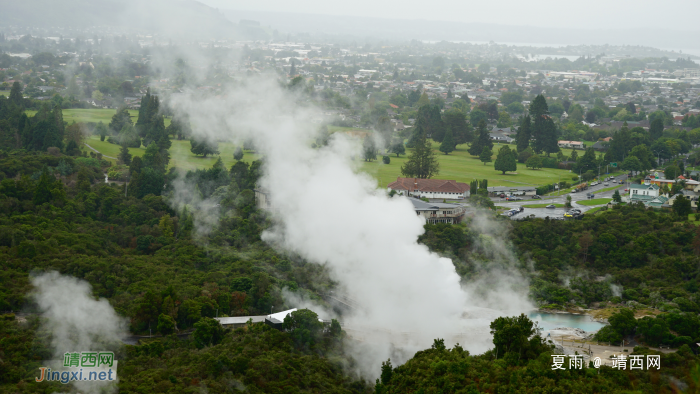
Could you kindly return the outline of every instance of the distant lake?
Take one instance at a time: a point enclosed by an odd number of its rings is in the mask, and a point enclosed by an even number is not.
[[[593,321],[591,317],[586,315],[578,315],[566,313],[552,313],[532,312],[527,316],[532,320],[537,321],[539,326],[545,330],[549,330],[560,327],[566,327],[579,328],[587,332],[598,330],[606,324]]]

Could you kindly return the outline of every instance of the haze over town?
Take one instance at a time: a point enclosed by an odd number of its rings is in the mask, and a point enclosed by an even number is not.
[[[696,392],[700,386],[700,212],[700,35],[694,21],[700,6],[693,2],[586,3],[450,2],[434,6],[391,2],[344,5],[316,1],[243,3],[220,0],[62,2],[31,0],[0,5],[0,314],[1,361],[0,392],[170,392],[209,391],[348,393],[475,392]],[[71,378],[80,367],[90,372],[90,354],[109,351],[117,361],[105,379]]]

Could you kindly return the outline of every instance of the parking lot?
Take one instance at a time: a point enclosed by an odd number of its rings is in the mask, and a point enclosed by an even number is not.
[[[572,204],[572,208],[581,210],[584,214],[588,210],[605,205],[605,204],[591,206],[581,205],[576,202],[588,200],[591,193],[594,198],[612,198],[615,190],[619,190],[620,194],[624,195],[624,189],[627,188],[626,182],[627,175],[615,177],[615,183],[607,181],[608,184],[604,181],[597,185],[590,187],[584,191],[573,193],[563,193],[560,195],[548,196],[544,196],[540,199],[532,199],[527,196],[518,196],[526,199],[515,201],[509,201],[505,198],[493,197],[492,200],[496,205],[512,209],[520,209],[522,205],[543,204],[566,204],[566,196],[571,196]],[[564,208],[524,208],[523,211],[510,217],[511,220],[518,220],[529,217],[545,218],[546,217],[561,219],[568,210]],[[617,188],[603,192],[599,192],[603,189],[615,187]]]

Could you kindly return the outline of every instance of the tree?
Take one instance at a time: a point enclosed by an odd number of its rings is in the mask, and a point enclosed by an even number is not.
[[[389,153],[396,154],[397,157],[402,154],[405,154],[406,150],[405,151],[405,146],[402,140],[398,139],[394,139],[389,149]]]
[[[376,146],[372,137],[369,136],[364,139],[363,146],[363,161],[371,161],[376,160],[377,150]]]
[[[534,169],[538,169],[542,167],[542,161],[539,155],[535,154],[531,156],[530,156],[525,163],[526,167],[529,168]]]
[[[104,141],[108,132],[107,126],[101,121],[99,122],[98,122],[95,128],[95,134],[100,135],[100,141]]]
[[[480,155],[484,148],[488,148],[490,151],[493,147],[493,142],[491,141],[489,133],[486,127],[486,122],[483,120],[479,122],[476,131],[476,141],[472,142],[470,147],[468,151],[470,155],[475,156]]]
[[[20,107],[23,107],[23,102],[22,89],[19,82],[15,81],[12,86],[8,99],[16,105]]]
[[[673,211],[683,220],[687,220],[689,214],[692,212],[691,203],[689,199],[681,195],[676,196],[672,205]]]
[[[470,123],[471,123],[473,127],[478,127],[477,126],[481,121],[485,122],[488,118],[487,113],[480,109],[476,109],[472,111],[471,112],[469,116],[470,118]]]
[[[194,324],[195,331],[192,334],[196,347],[200,349],[204,347],[218,344],[224,337],[225,332],[224,329],[218,321],[214,319],[205,317]]]
[[[119,156],[118,154],[118,159],[123,163],[128,166],[131,162],[132,156],[129,151],[127,146],[124,142],[121,146]]]
[[[47,202],[51,201],[52,196],[51,194],[51,190],[53,187],[53,180],[51,175],[45,167],[42,171],[41,175],[34,192],[33,203],[36,205],[40,205]]]
[[[595,112],[591,110],[586,112],[585,117],[586,122],[590,123],[594,123],[597,118],[597,116]]]
[[[631,155],[626,157],[621,166],[621,170],[622,169],[626,171],[641,171],[642,167],[640,160],[636,157]]]
[[[595,154],[595,150],[592,148],[587,148],[583,156],[578,160],[577,165],[575,169],[581,172],[585,172],[590,170],[597,169],[597,166]]]
[[[244,157],[244,153],[241,147],[239,146],[238,145],[234,151],[233,156],[234,160],[239,161]]]
[[[122,107],[116,110],[118,111],[113,116],[109,124],[109,128],[115,133],[119,132],[126,126],[132,126],[133,124],[129,113],[126,107]]]
[[[431,178],[439,173],[439,164],[435,153],[432,149],[426,137],[424,132],[420,132],[416,141],[414,149],[409,156],[407,161],[401,166],[401,172],[404,177],[412,177],[424,179]]]
[[[318,315],[314,312],[308,309],[301,309],[291,313],[286,316],[282,325],[282,329],[289,333],[295,348],[308,350],[313,349],[320,338],[323,330],[323,323],[318,320]]]
[[[194,139],[190,139],[191,147],[191,152],[196,155],[202,155],[206,158],[207,155],[219,154],[218,145],[217,143],[211,143],[207,141],[197,141]]]
[[[480,161],[481,161],[485,164],[492,161],[492,154],[493,156],[492,150],[488,147],[484,147],[480,155],[479,156]]]
[[[679,176],[683,174],[682,173],[680,169],[677,165],[673,164],[671,164],[664,169],[664,177],[667,179],[671,179],[671,180],[675,179]]]
[[[436,105],[425,105],[419,108],[416,118],[416,123],[421,123],[426,133],[426,136],[438,142],[441,142],[444,136],[445,129],[441,114],[440,108]]]
[[[382,158],[383,165],[384,164],[390,164],[390,157],[386,155],[385,154]]]
[[[529,114],[532,118],[536,120],[536,119],[549,114],[549,109],[545,97],[540,93],[531,103],[529,107]]]
[[[520,126],[517,132],[516,137],[516,147],[518,152],[521,152],[529,147],[531,135],[531,119],[529,115],[526,115],[521,121]]]
[[[158,318],[157,330],[163,335],[166,336],[174,333],[176,326],[175,320],[171,316],[161,313]]]
[[[658,118],[652,121],[649,128],[649,134],[652,141],[655,141],[663,136],[664,125],[663,120],[664,119]]]
[[[497,127],[502,128],[512,127],[512,121],[510,115],[506,112],[499,112],[497,124]]]
[[[420,108],[426,105],[428,105],[430,104],[430,100],[426,93],[424,92],[416,103],[416,107]]]
[[[566,201],[565,204],[565,208],[567,208],[568,209],[572,207],[572,203],[571,205],[572,200],[571,195],[567,195]]]
[[[453,151],[454,151],[456,145],[454,140],[453,135],[451,128],[448,127],[442,142],[439,148],[439,150],[447,155],[448,154]]]
[[[69,140],[65,150],[66,155],[73,156],[77,156],[81,155],[81,152],[75,140]]]
[[[519,153],[518,154],[517,159],[519,163],[523,163],[524,164],[527,160],[529,158],[535,154],[531,147],[529,147]]]
[[[458,110],[452,109],[445,112],[442,118],[445,128],[450,128],[452,132],[455,145],[464,144],[473,140],[473,133],[470,124],[466,122],[466,115]]]
[[[576,150],[573,150],[571,155],[568,161],[577,162],[578,158],[578,154]]]
[[[619,192],[619,190],[616,190],[612,197],[613,201],[620,203],[621,201],[621,196]]]
[[[509,360],[513,359],[515,365],[521,359],[536,359],[540,354],[548,349],[544,342],[540,336],[541,331],[535,322],[531,321],[526,315],[522,314],[520,316],[510,317],[499,317],[490,324],[490,332],[493,336],[494,350],[496,358]],[[514,357],[516,353],[518,357]]]
[[[503,175],[507,171],[517,171],[517,163],[515,157],[515,151],[511,151],[508,145],[504,145],[499,151],[495,162],[494,167],[496,171],[502,171]]]

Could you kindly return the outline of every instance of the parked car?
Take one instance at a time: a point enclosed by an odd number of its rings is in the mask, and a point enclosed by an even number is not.
[[[579,190],[575,189],[574,189],[570,192],[573,193],[575,193]]]
[[[549,209],[553,209],[557,207],[553,204],[549,204],[551,205],[547,205],[545,208]]]
[[[530,198],[535,199],[541,199],[542,197],[538,195],[534,195]]]
[[[510,196],[506,197],[506,200],[509,201],[519,201],[523,200],[522,198],[514,196]]]
[[[504,193],[502,193],[498,195],[498,197],[503,198],[507,197],[506,196],[506,194]]]

